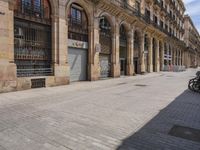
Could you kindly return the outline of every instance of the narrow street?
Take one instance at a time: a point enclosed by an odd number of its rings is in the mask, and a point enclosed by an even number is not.
[[[2,94],[0,96],[0,150],[200,150],[200,139],[189,140],[184,138],[177,137],[169,134],[174,126],[182,126],[200,130],[200,95],[187,90],[187,84],[189,79],[194,77],[197,70],[190,69],[185,72],[176,73],[172,72],[163,72],[144,75],[140,75],[132,77],[123,77],[116,79],[112,79],[93,82],[80,82],[65,86],[38,89]]]

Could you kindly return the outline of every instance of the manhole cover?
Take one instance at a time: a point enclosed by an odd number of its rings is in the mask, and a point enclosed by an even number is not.
[[[170,135],[181,138],[193,141],[200,142],[200,130],[187,127],[185,127],[176,125],[170,130],[169,135]]]
[[[135,84],[135,86],[142,87],[148,86],[144,84]]]
[[[119,83],[116,85],[121,85],[128,84],[124,82],[123,83]]]
[[[169,76],[171,75],[167,76],[165,76],[171,78],[175,76]]]

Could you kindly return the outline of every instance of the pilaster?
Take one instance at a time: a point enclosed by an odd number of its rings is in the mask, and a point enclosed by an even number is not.
[[[0,48],[0,92],[11,91],[15,90],[17,85],[16,78],[17,80],[16,69],[16,65],[14,62],[14,7],[13,3],[4,1],[0,1],[0,11],[1,9],[0,20],[0,43],[1,47]]]
[[[149,37],[148,44],[148,49],[149,47],[148,52],[148,72],[151,72],[149,73],[153,72],[153,59],[152,61],[153,55],[152,56],[153,52],[152,54],[153,51],[153,45],[152,41],[153,43],[153,38],[151,37]]]
[[[161,49],[160,54],[161,52],[160,57],[161,57],[160,60],[160,69],[162,72],[164,65],[164,43],[162,41],[161,44],[160,51]]]
[[[100,68],[99,57],[99,53],[98,49],[100,49],[99,40],[99,19],[97,18],[93,18],[93,23],[89,28],[89,42],[90,40],[89,45],[89,60],[88,64],[89,74],[88,73],[89,80],[94,81],[98,80],[100,77]]]
[[[155,71],[158,72],[160,71],[160,62],[159,49],[159,40],[157,39],[155,39],[156,43],[155,51],[156,55],[155,53],[155,60],[156,58],[155,63],[156,67],[155,65],[156,69]]]
[[[112,70],[111,68],[112,73],[112,77],[120,77],[120,69],[119,54],[119,35],[120,37],[119,32],[119,25],[118,21],[116,21],[115,26],[113,31],[114,31],[112,35],[112,57],[111,62],[112,66],[111,64]]]
[[[145,72],[145,62],[144,58],[145,60],[144,55],[144,33],[141,33],[140,42],[140,66],[141,74],[144,74]]]
[[[176,65],[175,62],[175,58],[176,58],[174,49],[172,49],[172,53],[173,51],[172,56],[172,65],[175,66]]]
[[[127,58],[127,75],[131,76],[135,74],[134,69],[133,61],[134,55],[134,29],[131,29],[128,34],[128,51],[127,55],[128,53]]]
[[[59,7],[59,14],[57,17],[56,15],[52,16],[52,49],[54,68],[55,84],[58,85],[64,85],[69,83],[69,67],[67,63],[67,59],[68,55],[67,56],[68,48],[67,42],[68,40],[68,19],[67,21],[63,14],[64,12],[65,14],[65,6],[61,5]]]

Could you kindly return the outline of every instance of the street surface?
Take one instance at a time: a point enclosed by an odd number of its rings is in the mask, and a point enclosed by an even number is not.
[[[200,129],[200,94],[194,93],[187,90],[187,84],[189,79],[194,77],[197,70],[190,69],[185,72],[176,73],[168,72],[153,73],[145,75],[140,75],[132,77],[123,77],[116,79],[103,80],[94,82],[80,82],[65,86],[38,89],[9,93],[0,94],[0,150],[200,150],[200,142],[169,135],[170,131],[174,125],[188,127],[196,129]]]

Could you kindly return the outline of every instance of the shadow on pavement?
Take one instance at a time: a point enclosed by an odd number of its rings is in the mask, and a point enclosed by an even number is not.
[[[129,137],[123,140],[121,144],[116,150],[200,150],[200,94],[196,93],[186,90],[180,95],[170,104],[165,108],[159,112],[156,116],[140,129]]]

